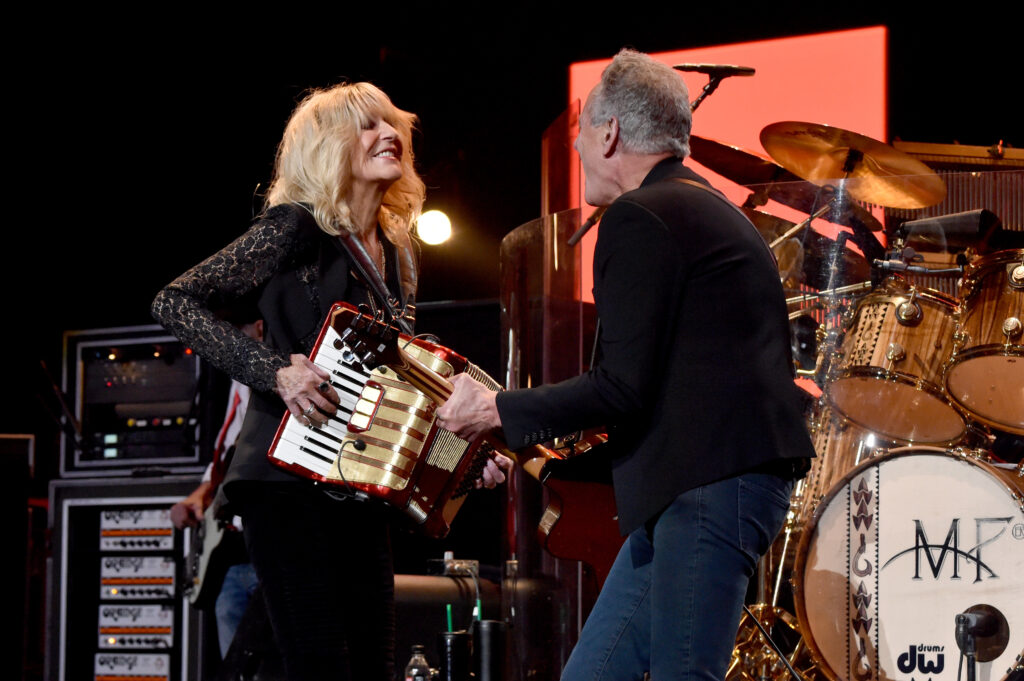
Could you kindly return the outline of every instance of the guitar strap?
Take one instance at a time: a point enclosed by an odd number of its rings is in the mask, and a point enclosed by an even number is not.
[[[717,198],[736,212],[743,220],[746,223],[756,230],[756,228],[747,216],[742,210],[726,198],[720,191],[702,183],[686,178],[670,178],[674,181],[706,191]],[[769,246],[765,243],[766,248],[777,268],[777,258]],[[758,239],[764,244],[764,238]]]

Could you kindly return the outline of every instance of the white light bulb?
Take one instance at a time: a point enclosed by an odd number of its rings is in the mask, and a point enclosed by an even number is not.
[[[449,218],[443,212],[436,210],[431,210],[422,214],[417,221],[417,233],[420,239],[424,242],[431,245],[435,245],[445,242],[451,235],[451,223]]]

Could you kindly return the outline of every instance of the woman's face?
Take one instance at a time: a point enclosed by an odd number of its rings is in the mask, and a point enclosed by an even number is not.
[[[366,123],[360,133],[352,155],[352,183],[372,183],[389,185],[402,177],[402,141],[397,131],[386,121],[376,116]]]

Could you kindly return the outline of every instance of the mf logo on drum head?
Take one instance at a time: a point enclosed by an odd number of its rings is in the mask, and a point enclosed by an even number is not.
[[[922,563],[926,563],[934,579],[938,580],[948,557],[952,555],[950,579],[961,580],[960,569],[961,559],[975,566],[975,582],[981,582],[985,576],[991,579],[999,578],[994,570],[983,561],[982,548],[995,541],[1006,532],[1012,517],[986,518],[975,518],[975,544],[966,550],[960,549],[960,518],[953,518],[943,542],[939,544],[930,542],[923,523],[920,519],[914,519],[914,543],[912,547],[898,552],[890,558],[882,565],[882,570],[901,557],[913,555],[914,561],[914,580],[920,580]],[[1018,527],[1014,527],[1012,532],[1016,535]]]

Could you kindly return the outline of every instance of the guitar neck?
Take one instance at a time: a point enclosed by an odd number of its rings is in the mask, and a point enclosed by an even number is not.
[[[399,348],[399,355],[400,361],[390,367],[407,382],[423,393],[439,406],[444,404],[451,395],[453,388],[452,383],[442,376],[436,373],[427,367],[418,360]]]

